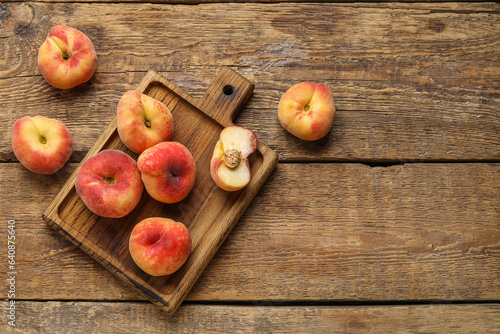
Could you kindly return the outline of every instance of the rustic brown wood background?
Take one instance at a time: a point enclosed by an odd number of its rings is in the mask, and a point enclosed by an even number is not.
[[[249,1],[160,1],[154,4],[137,1],[61,1],[0,3],[0,225],[0,272],[7,277],[7,220],[16,220],[16,328],[6,325],[7,282],[2,290],[0,332],[39,333],[254,332],[329,333],[500,333],[500,4],[491,2],[423,2]],[[157,71],[194,96],[200,98],[221,66],[228,66],[256,84],[255,92],[234,122],[254,130],[258,137],[279,154],[280,163],[173,318],[165,314],[43,223],[41,213],[112,118],[121,94],[135,86],[150,68]],[[51,25],[68,24],[85,32],[94,43],[98,56],[97,73],[88,83],[64,92],[46,84],[36,64],[37,52]],[[62,120],[73,135],[75,151],[69,164],[53,176],[34,175],[17,162],[10,146],[12,124],[21,116],[38,114]],[[338,116],[328,137],[313,143],[297,140],[282,129],[277,118],[278,100],[289,86],[304,80],[327,84],[333,90]]]

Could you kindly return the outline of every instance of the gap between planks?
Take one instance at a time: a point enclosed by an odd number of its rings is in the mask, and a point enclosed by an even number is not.
[[[292,301],[270,300],[240,301],[228,300],[229,301],[219,300],[185,300],[182,305],[232,306],[250,306],[297,307],[313,307],[318,306],[335,307],[394,306],[417,306],[440,305],[474,305],[499,304],[500,300],[391,300],[385,301],[381,300],[359,301],[308,301],[302,300]],[[150,304],[151,302],[147,300],[91,299],[13,299],[19,302],[38,302],[42,303],[51,302],[74,302],[95,303]]]

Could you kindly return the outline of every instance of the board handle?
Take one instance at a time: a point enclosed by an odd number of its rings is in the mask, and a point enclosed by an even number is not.
[[[234,125],[233,121],[235,117],[254,91],[255,85],[245,78],[227,67],[223,67],[220,72],[211,84],[203,96],[198,102],[198,107],[209,116],[225,127]]]

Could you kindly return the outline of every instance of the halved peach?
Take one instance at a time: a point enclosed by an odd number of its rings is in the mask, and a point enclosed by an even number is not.
[[[230,126],[222,130],[220,134],[220,138],[215,147],[211,161],[210,169],[212,178],[217,185],[222,189],[228,191],[235,191],[244,188],[249,182],[251,178],[250,167],[248,159],[251,154],[256,150],[258,142],[255,134],[250,130],[237,126]]]

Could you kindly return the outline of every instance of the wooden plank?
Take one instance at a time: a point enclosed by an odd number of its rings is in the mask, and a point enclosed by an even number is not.
[[[385,306],[338,307],[332,306],[289,306],[269,307],[270,305],[236,306],[191,304],[182,306],[174,316],[169,316],[152,305],[143,303],[67,302],[50,302],[16,301],[16,326],[10,333],[42,332],[61,333],[71,329],[71,333],[94,333],[97,327],[100,333],[150,333],[154,332],[195,333],[386,333],[487,333],[496,333],[500,327],[500,304]],[[8,303],[1,300],[0,304],[4,311]],[[4,320],[2,327],[8,326]]]
[[[280,164],[247,210],[189,295],[188,300],[260,301],[264,300],[285,301],[310,300],[338,301],[431,300],[500,300],[500,164],[473,163],[467,164],[438,164],[430,163],[371,168],[360,164]],[[31,173],[17,163],[0,164],[0,198],[4,199],[0,214],[2,220],[14,219],[17,223],[19,299],[93,299],[136,300],[142,298],[107,273],[103,268],[47,227],[40,216],[47,205],[47,198],[54,196],[76,165],[68,165],[58,174],[48,177]],[[6,228],[0,231],[0,248],[6,249]],[[5,263],[1,261],[0,270],[6,272]]]
[[[500,160],[500,66],[499,62],[500,3],[430,4],[332,4],[231,4],[231,10],[227,10],[227,4],[207,4],[194,11],[192,6],[96,4],[9,3],[4,5],[5,13],[19,13],[6,21],[0,34],[4,43],[0,65],[0,140],[9,142],[12,123],[20,116],[40,114],[60,118],[70,129],[75,139],[74,161],[79,161],[90,147],[89,137],[97,137],[114,114],[119,98],[124,91],[135,86],[148,69],[155,69],[195,96],[201,95],[220,66],[229,66],[256,84],[256,90],[235,123],[253,129],[258,137],[279,153],[282,161],[314,160],[323,161]],[[90,83],[69,91],[54,90],[42,78],[36,64],[37,51],[49,28],[56,23],[72,24],[87,33],[94,42],[99,58],[97,73]],[[333,130],[325,139],[313,143],[303,142],[286,133],[277,121],[277,105],[283,92],[293,84],[305,80],[321,82],[332,87],[338,113]],[[0,148],[0,161],[16,159],[8,144]],[[94,20],[97,14],[106,17],[106,23]],[[306,28],[297,30],[297,23],[307,22]]]

